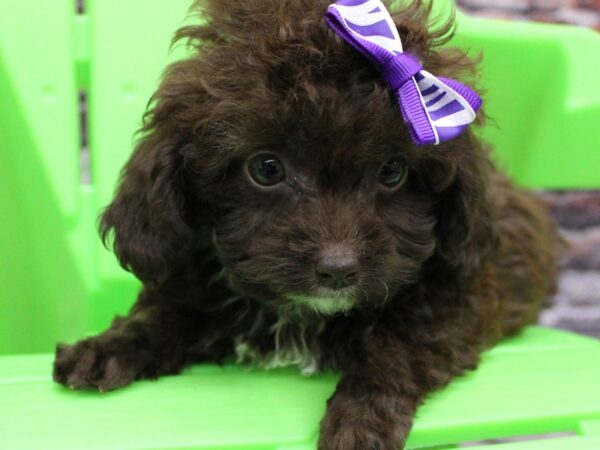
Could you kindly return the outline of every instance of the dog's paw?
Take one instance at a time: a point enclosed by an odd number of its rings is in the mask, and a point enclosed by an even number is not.
[[[401,432],[401,427],[391,421],[378,417],[378,411],[371,410],[359,401],[352,399],[335,396],[329,402],[327,412],[321,423],[321,429],[318,446],[318,450],[400,450],[404,448],[405,434]]]
[[[343,423],[330,427],[322,427],[318,448],[320,450],[400,450],[402,447],[399,442],[387,442],[383,436],[378,435],[375,430],[367,430],[359,424],[353,423]]]
[[[103,392],[125,386],[140,376],[143,367],[147,359],[144,354],[132,346],[122,342],[112,341],[99,338],[90,338],[71,345],[58,345],[56,351],[53,374],[53,379],[57,382],[74,389],[96,389]]]

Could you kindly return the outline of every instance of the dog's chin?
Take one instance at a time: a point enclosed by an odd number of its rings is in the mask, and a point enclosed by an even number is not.
[[[336,290],[325,288],[320,288],[316,289],[309,295],[288,295],[288,300],[303,307],[308,308],[318,313],[325,315],[332,315],[347,312],[354,308],[357,302],[356,295],[356,288],[351,287]]]

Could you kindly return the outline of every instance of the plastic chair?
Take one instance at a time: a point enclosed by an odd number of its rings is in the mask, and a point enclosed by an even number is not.
[[[0,449],[194,449],[297,450],[314,448],[319,421],[337,378],[332,374],[303,379],[294,369],[262,372],[236,366],[199,366],[188,369],[183,375],[135,383],[126,389],[106,394],[68,391],[50,380],[53,344],[102,330],[116,313],[124,314],[135,297],[139,284],[118,266],[113,255],[101,247],[94,228],[98,210],[109,202],[119,170],[133,147],[133,134],[165,63],[171,34],[183,21],[189,0],[164,2],[93,0],[84,14],[77,14],[74,0],[40,0],[35,3],[0,0],[0,333],[0,353],[17,355],[0,357]],[[486,52],[482,68],[486,110],[500,125],[482,130],[483,136],[495,144],[499,161],[523,185],[538,188],[596,188],[600,186],[600,35],[573,27],[481,20],[460,15],[455,44]],[[420,410],[408,446],[449,449],[460,443],[496,438],[566,432],[571,434],[492,447],[498,450],[600,449],[600,342],[560,331],[533,327],[485,354],[481,367],[430,398]],[[88,99],[89,111],[83,121],[89,131],[91,182],[81,172],[80,93]],[[451,0],[435,0],[441,13],[451,6]],[[185,53],[179,48],[170,57],[171,61]]]

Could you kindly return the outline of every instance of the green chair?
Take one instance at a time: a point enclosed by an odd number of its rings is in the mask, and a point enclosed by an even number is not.
[[[89,0],[86,13],[77,15],[74,0],[40,0],[34,3],[0,0],[0,355],[0,418],[0,449],[183,449],[306,450],[314,447],[319,421],[336,381],[335,374],[303,378],[294,369],[263,372],[237,366],[195,366],[182,375],[135,383],[126,389],[110,393],[72,392],[51,382],[51,352],[56,341],[69,341],[105,328],[114,314],[126,312],[139,286],[132,276],[119,268],[112,254],[102,247],[94,229],[98,210],[110,200],[119,170],[127,158],[146,103],[166,63],[185,54],[181,47],[168,56],[169,37],[183,22],[189,0],[172,0],[168,2]],[[486,127],[481,134],[495,145],[499,162],[523,185],[538,188],[600,188],[600,36],[590,31],[569,27],[473,19],[460,15],[455,44],[485,53],[482,68],[486,110],[499,125]],[[432,396],[419,411],[409,448],[455,449],[458,444],[489,439],[557,433],[547,438],[490,447],[499,450],[600,450],[600,342],[560,331],[533,327],[485,354],[481,367]],[[81,121],[78,99],[88,98],[89,110],[83,119],[89,132],[91,181],[81,172]],[[439,13],[447,11],[453,0],[434,0]]]

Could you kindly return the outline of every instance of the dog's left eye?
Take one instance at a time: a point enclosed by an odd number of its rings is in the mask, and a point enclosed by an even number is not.
[[[406,164],[403,158],[399,157],[395,157],[386,162],[381,169],[378,177],[378,181],[384,188],[391,189],[398,187],[405,179],[407,172]]]
[[[273,186],[284,180],[285,176],[285,168],[279,159],[273,155],[267,154],[258,154],[249,159],[248,166],[247,165],[249,174],[253,181],[262,186]]]

